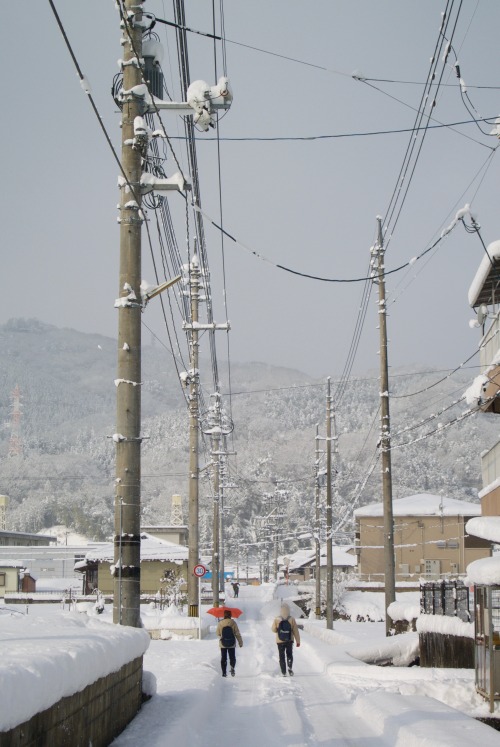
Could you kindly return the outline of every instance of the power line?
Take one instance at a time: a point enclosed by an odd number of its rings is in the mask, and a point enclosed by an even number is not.
[[[331,134],[325,134],[306,136],[246,136],[204,137],[202,141],[245,142],[283,142],[310,141],[364,137],[418,132],[422,130],[450,128],[463,125],[475,124],[479,121],[485,122],[490,125],[496,117],[496,115],[491,117],[482,117],[448,123],[441,123],[425,126],[409,128],[355,132]],[[170,140],[185,140],[184,136],[171,136]]]
[[[324,282],[346,284],[364,282],[374,280],[372,275],[354,278],[330,278],[302,272],[280,264],[273,261],[248,246],[239,240],[222,227],[195,203],[193,201],[192,205],[193,209],[203,215],[211,224],[215,228],[240,247],[251,254],[258,259],[276,268],[291,274],[308,279]],[[385,271],[386,276],[396,273],[412,265],[430,252],[444,239],[447,234],[443,234],[430,246],[418,255],[393,269]]]

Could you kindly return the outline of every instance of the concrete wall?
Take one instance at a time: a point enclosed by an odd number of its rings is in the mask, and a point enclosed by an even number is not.
[[[395,530],[394,534],[395,544],[396,579],[401,581],[425,575],[425,560],[439,561],[439,575],[465,573],[467,565],[477,559],[491,555],[490,543],[484,541],[478,542],[469,542],[464,529],[468,517],[454,516],[419,516],[398,517],[394,519]],[[358,521],[359,543],[360,547],[359,570],[364,577],[369,576],[374,580],[383,580],[384,568],[384,538],[382,517],[361,517]],[[400,566],[408,566],[408,570]],[[453,547],[454,542],[459,547]]]
[[[80,692],[63,699],[47,710],[35,715],[30,721],[24,723],[7,732],[0,733],[0,747],[90,747],[107,747],[134,717],[141,707],[142,699],[142,656],[126,665],[118,671],[98,680]]]

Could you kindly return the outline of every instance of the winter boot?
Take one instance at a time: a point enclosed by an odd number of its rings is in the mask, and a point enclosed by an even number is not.
[[[231,666],[230,672],[232,677],[236,676],[235,675],[235,669],[232,667]]]

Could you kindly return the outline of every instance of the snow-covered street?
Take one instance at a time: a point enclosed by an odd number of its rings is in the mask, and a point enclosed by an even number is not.
[[[153,672],[157,679],[157,695],[148,702],[133,722],[113,744],[119,747],[141,744],[147,747],[204,747],[208,745],[249,747],[254,746],[301,747],[318,745],[374,747],[378,745],[464,745],[480,739],[484,747],[498,744],[498,735],[495,731],[420,693],[418,686],[442,689],[446,674],[428,670],[369,667],[344,652],[350,640],[340,632],[337,636],[340,645],[334,645],[304,632],[300,649],[295,650],[295,676],[283,678],[279,671],[274,637],[270,630],[272,586],[242,588],[237,604],[245,612],[238,622],[245,646],[237,651],[237,674],[235,679],[221,677],[217,642],[213,633],[204,641],[153,641],[145,658],[145,670]],[[383,635],[381,627],[375,624],[357,624],[367,637]],[[473,694],[472,673],[463,671],[462,676]],[[459,674],[455,684],[460,689],[461,678]],[[408,695],[400,694],[406,687]]]

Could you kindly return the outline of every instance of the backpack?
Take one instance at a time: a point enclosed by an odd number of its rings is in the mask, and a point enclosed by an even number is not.
[[[231,625],[227,625],[222,628],[221,635],[221,643],[224,648],[231,648],[235,646],[236,642],[234,631]]]
[[[279,622],[277,631],[279,642],[290,642],[292,639],[292,627],[288,617],[287,619],[283,619]]]

